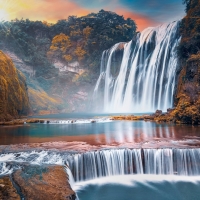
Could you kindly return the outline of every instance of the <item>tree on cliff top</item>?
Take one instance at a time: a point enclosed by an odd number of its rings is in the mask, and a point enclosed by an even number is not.
[[[182,36],[181,42],[179,46],[179,54],[181,58],[181,59],[186,60],[193,54],[197,54],[200,50],[200,1],[198,0],[184,0],[185,5],[186,3],[186,8],[187,14],[183,19],[181,23],[180,31]]]
[[[9,22],[0,22],[0,48],[5,47],[13,51],[27,63],[35,68],[36,72],[36,76],[44,76],[45,78],[49,78],[55,74],[53,65],[49,62],[48,57],[50,56],[48,52],[54,50],[55,39],[65,35],[71,43],[71,47],[67,44],[67,49],[56,49],[54,52],[54,56],[59,56],[59,50],[61,57],[59,57],[67,62],[75,60],[81,61],[84,68],[88,68],[91,73],[98,73],[98,69],[102,52],[117,43],[130,41],[136,33],[136,25],[134,21],[129,18],[127,19],[112,12],[102,10],[97,13],[92,13],[86,16],[82,17],[71,16],[64,20],[60,20],[55,24],[50,24],[46,22],[35,21],[35,22],[28,20],[16,20]]]

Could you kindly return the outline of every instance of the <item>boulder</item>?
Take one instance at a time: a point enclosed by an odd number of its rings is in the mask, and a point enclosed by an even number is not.
[[[22,169],[16,171],[13,175],[13,179],[16,184],[20,187],[21,191],[25,198],[25,199],[32,200],[42,200],[46,199],[61,200],[75,200],[76,196],[75,197],[75,192],[72,190],[68,180],[68,176],[63,166],[48,166],[42,165],[44,166],[34,165],[26,165],[28,166],[23,166]]]

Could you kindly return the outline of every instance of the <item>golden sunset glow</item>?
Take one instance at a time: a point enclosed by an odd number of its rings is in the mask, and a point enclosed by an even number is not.
[[[6,10],[0,9],[0,21],[4,21],[9,20],[9,16],[8,12],[4,11]]]
[[[27,9],[29,10],[31,6],[30,1],[28,4],[27,1],[21,0],[0,0],[0,21],[9,21],[17,18],[19,19],[24,17],[21,15],[20,14],[22,11]],[[26,18],[28,18],[27,16]]]
[[[108,10],[119,13],[125,17],[130,17],[136,21],[139,32],[140,31],[149,26],[154,26],[160,24],[159,19],[152,16],[151,15],[141,11],[140,13],[138,9],[134,10],[131,10],[130,7],[123,6],[123,2],[119,0],[104,1],[100,0],[92,1],[92,3],[88,0],[81,0],[83,1],[75,0],[0,0],[0,20],[2,21],[18,19],[29,19],[35,21],[37,20],[42,21],[47,21],[52,23],[56,23],[59,19],[67,19],[68,17],[73,15],[79,17],[86,15],[92,12],[97,12],[101,9]],[[153,7],[152,8],[153,4],[149,4],[152,9],[157,9]],[[139,1],[134,4],[140,4]],[[94,5],[91,8],[90,4]]]

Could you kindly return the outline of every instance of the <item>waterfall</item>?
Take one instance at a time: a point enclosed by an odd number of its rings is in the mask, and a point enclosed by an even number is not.
[[[66,166],[66,162],[69,168],[66,169],[70,179],[70,182],[73,186],[73,176],[75,182],[89,180],[101,177],[111,176],[115,175],[138,174],[167,175],[200,176],[200,148],[177,149],[166,148],[162,149],[117,149],[101,150],[83,153],[61,152],[42,151],[22,152],[3,154],[0,155],[0,176],[10,174],[17,169],[23,167],[23,163],[34,165],[59,165]]]
[[[199,166],[200,162],[200,149],[121,149],[117,150],[105,150],[74,155],[69,161],[69,167],[71,170],[74,177],[75,181],[83,181],[93,179],[100,177],[115,175],[136,174],[159,174],[166,175],[164,174],[177,175],[183,175],[187,176],[192,175],[200,175],[200,170]]]
[[[173,106],[173,97],[175,88],[178,64],[178,61],[176,53],[176,49],[180,41],[179,31],[179,22],[171,22],[173,23],[163,25],[153,28],[148,28],[138,34],[136,38],[128,43],[125,44],[119,43],[115,45],[109,50],[104,51],[102,55],[100,75],[94,90],[94,98],[98,105],[99,103],[99,94],[103,86],[103,91],[104,111],[107,112],[153,112],[157,109],[160,109],[164,111]],[[117,62],[120,64],[120,70],[116,69],[115,60],[118,56],[121,49],[123,50],[121,62]],[[116,73],[112,73],[114,69]]]

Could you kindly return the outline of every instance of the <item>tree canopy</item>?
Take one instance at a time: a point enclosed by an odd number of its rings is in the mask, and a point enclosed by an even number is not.
[[[108,11],[101,10],[97,13],[93,13],[82,17],[70,16],[66,19],[60,20],[55,24],[51,24],[45,21],[33,21],[21,19],[21,20],[16,19],[10,22],[0,22],[0,35],[1,39],[0,44],[0,48],[6,48],[14,52],[27,63],[33,66],[36,70],[36,76],[53,76],[54,71],[53,62],[55,59],[59,59],[63,62],[79,61],[83,67],[88,69],[93,73],[98,73],[99,64],[102,52],[117,43],[130,41],[136,33],[136,25],[134,21],[129,18],[124,20],[124,17]]]

